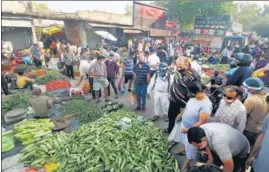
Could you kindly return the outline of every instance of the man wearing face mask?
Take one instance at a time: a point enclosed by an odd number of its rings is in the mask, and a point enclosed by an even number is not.
[[[105,63],[107,70],[107,78],[109,82],[108,91],[108,96],[110,96],[110,83],[113,89],[114,89],[115,96],[116,100],[118,98],[118,94],[117,89],[115,83],[117,73],[118,75],[119,69],[119,68],[117,64],[113,59],[114,59],[114,54],[110,54],[109,58],[105,62]]]
[[[134,82],[135,86],[134,86],[136,94],[137,94],[137,106],[136,110],[139,110],[146,111],[146,101],[147,89],[147,85],[150,81],[150,76],[149,71],[150,73],[150,67],[145,63],[145,59],[144,54],[140,53],[139,56],[139,63],[135,65],[133,70],[134,74]]]
[[[247,116],[247,120],[246,127],[243,133],[247,137],[249,141],[251,146],[254,145],[255,142],[261,130],[263,122],[264,119],[269,112],[269,104],[267,103],[266,102],[266,98],[269,94],[266,94],[263,89],[264,89],[264,84],[262,80],[258,78],[252,77],[247,79],[246,79],[243,84],[247,89],[248,91],[252,96],[250,96],[245,100],[244,104],[246,108]]]
[[[227,172],[240,172],[245,170],[245,162],[250,151],[250,146],[248,141],[246,137],[242,133],[228,125],[219,123],[208,123],[202,125],[199,127],[193,127],[188,130],[187,134],[188,142],[197,148],[201,150],[205,150],[208,155],[208,159],[207,163],[212,164],[219,166],[223,165],[224,171]]]
[[[214,122],[218,122],[222,123],[227,124],[236,129],[242,133],[245,128],[246,120],[246,108],[238,98],[242,91],[238,87],[234,86],[227,88],[225,92],[224,97],[221,101],[218,109],[214,117]]]
[[[96,99],[96,103],[98,103],[100,102],[100,98],[99,91],[101,88],[102,87],[104,88],[105,100],[105,101],[109,101],[108,98],[108,87],[109,83],[107,79],[107,71],[106,66],[104,63],[104,61],[105,57],[97,53],[97,59],[95,63],[94,63],[90,69],[90,75],[93,76],[93,89],[95,92]]]
[[[171,132],[173,128],[175,123],[175,119],[182,109],[184,109],[189,99],[187,85],[191,84],[190,83],[195,81],[200,82],[200,78],[198,73],[194,70],[192,69],[190,64],[187,58],[183,56],[180,56],[176,61],[176,65],[177,71],[175,72],[173,82],[170,89],[170,104],[168,112],[169,121],[168,128],[163,131],[169,133]]]

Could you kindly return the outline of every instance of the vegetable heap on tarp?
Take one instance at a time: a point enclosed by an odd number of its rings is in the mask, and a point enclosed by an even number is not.
[[[9,131],[2,133],[2,152],[9,152],[11,150],[15,147],[15,142],[13,137],[13,133],[11,129],[10,131]]]
[[[106,170],[108,171],[123,172],[134,171],[145,172],[149,171],[160,172],[173,172],[177,171],[178,166],[176,158],[174,157],[167,151],[168,147],[167,140],[163,135],[160,128],[156,126],[153,122],[144,119],[138,116],[134,113],[126,110],[120,110],[106,115],[99,120],[82,126],[76,131],[69,134],[60,133],[34,144],[32,144],[24,148],[21,152],[22,153],[21,160],[25,165],[30,165],[41,169],[44,164],[52,162],[60,164],[56,172],[82,171],[85,172],[98,172]],[[118,128],[118,121],[124,117],[131,119],[131,126],[125,130]]]
[[[27,145],[36,141],[42,140],[41,139],[42,137],[46,137],[51,135],[51,131],[55,126],[51,120],[49,119],[26,119],[14,125],[14,129],[16,133],[16,138],[21,141],[23,145]]]
[[[210,65],[210,68],[214,70],[212,71],[220,71],[218,72],[223,73],[229,71],[230,67],[230,65],[228,64],[217,64],[213,65]]]
[[[68,77],[67,77],[61,73],[59,72],[61,71],[53,70],[49,70],[49,72],[48,70],[44,76],[40,76],[36,78],[35,82],[38,84],[45,84],[51,81],[58,80],[64,80],[68,81],[69,80]]]
[[[123,107],[123,105],[120,101],[114,100],[115,101],[110,101],[101,106],[102,111],[106,113],[110,113],[111,112],[116,111]]]
[[[29,105],[29,100],[31,96],[31,92],[27,91],[23,91],[25,92],[19,92],[14,94],[9,97],[6,101],[2,102],[2,108],[3,114],[4,114],[11,110],[18,108],[27,108],[30,104]]]
[[[80,121],[82,124],[94,121],[102,115],[102,110],[92,104],[88,104],[90,103],[82,97],[80,98],[76,97],[76,98],[69,100],[64,104],[60,107],[60,111],[62,115],[67,115],[74,114],[78,116]]]

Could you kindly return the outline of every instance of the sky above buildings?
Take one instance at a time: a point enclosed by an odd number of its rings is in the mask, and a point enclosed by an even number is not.
[[[124,14],[126,5],[132,5],[133,1],[35,1],[38,3],[45,3],[51,9],[55,11],[70,12],[75,12],[81,10],[96,10],[110,12],[115,13]],[[254,2],[257,3],[262,6],[262,5],[267,4],[269,5],[269,2],[267,1],[245,1],[248,3]],[[150,1],[142,1],[140,2],[146,3],[150,3]],[[235,1],[237,2],[244,3],[243,1]]]

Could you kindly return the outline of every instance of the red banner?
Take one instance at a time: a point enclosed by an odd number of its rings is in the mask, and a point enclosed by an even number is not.
[[[164,9],[157,7],[152,6],[138,2],[135,2],[134,5],[134,26],[138,28],[148,29],[149,28],[162,29],[166,29],[166,22],[167,18],[166,13],[167,11]]]
[[[159,19],[163,18],[164,14],[165,14],[164,11],[159,9],[145,6],[141,6],[140,11],[141,16],[148,17],[150,17],[154,18]]]
[[[169,29],[173,29],[177,27],[177,23],[173,21],[166,21],[166,28]]]

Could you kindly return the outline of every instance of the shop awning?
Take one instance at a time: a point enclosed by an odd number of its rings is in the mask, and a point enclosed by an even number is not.
[[[124,29],[124,33],[133,34],[138,34],[143,32],[139,30],[134,30]]]
[[[32,22],[28,20],[14,20],[2,19],[2,26],[7,27],[32,27]]]
[[[62,33],[63,33],[63,27],[59,26],[50,26],[52,27],[44,28],[43,27],[42,32],[46,34],[51,35]]]
[[[175,37],[179,36],[179,33],[181,32],[177,31],[164,30],[158,29],[150,29],[150,36],[161,37]]]

